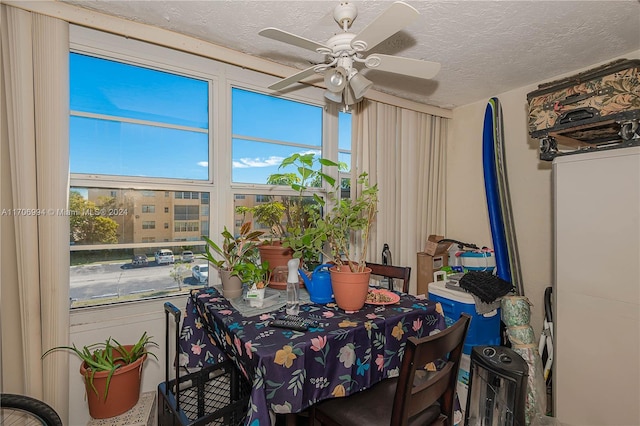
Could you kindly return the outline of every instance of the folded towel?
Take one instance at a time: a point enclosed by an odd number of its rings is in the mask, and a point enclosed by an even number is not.
[[[486,303],[480,300],[480,298],[474,294],[471,293],[475,301],[475,305],[476,313],[480,315],[490,313],[501,307],[501,297],[490,303]]]

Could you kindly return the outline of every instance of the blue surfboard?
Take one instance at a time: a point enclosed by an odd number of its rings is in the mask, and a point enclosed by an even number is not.
[[[494,97],[487,105],[484,118],[482,154],[483,160],[483,170],[489,218],[496,263],[496,273],[498,277],[510,283],[512,282],[508,251],[505,231],[504,220],[501,209],[498,181],[495,157],[495,120],[496,114]]]
[[[502,110],[498,98],[493,98],[489,101],[493,106],[494,136],[494,146],[495,164],[500,204],[500,208],[502,215],[512,284],[518,295],[524,296],[524,288],[517,241],[508,180],[506,154],[506,145],[504,139],[504,132]]]

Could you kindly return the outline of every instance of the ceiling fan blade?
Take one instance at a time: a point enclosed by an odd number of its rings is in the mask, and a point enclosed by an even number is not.
[[[315,74],[317,66],[313,66],[308,68],[290,76],[283,79],[278,82],[268,86],[269,89],[277,91],[285,88],[300,81],[309,76]]]
[[[431,79],[438,73],[441,67],[439,63],[389,55],[379,54],[375,54],[366,58],[365,65],[368,68],[388,72],[406,75],[426,79]]]
[[[316,51],[320,48],[331,50],[325,45],[305,38],[273,27],[263,29],[259,33],[259,35],[306,49]]]
[[[351,46],[358,51],[365,51],[369,50],[410,24],[419,16],[419,12],[411,6],[401,1],[397,1],[364,28],[351,42]]]

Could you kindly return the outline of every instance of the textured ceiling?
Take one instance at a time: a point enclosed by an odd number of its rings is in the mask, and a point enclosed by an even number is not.
[[[481,100],[515,88],[541,81],[626,54],[640,49],[640,0],[567,1],[478,1],[406,0],[421,13],[418,20],[371,51],[442,63],[440,74],[430,81],[370,70],[364,72],[377,90],[429,105],[451,108]],[[113,1],[109,0],[71,1],[66,2],[138,22],[149,24],[196,37],[252,55],[301,69],[323,60],[323,55],[259,36],[259,29],[272,26],[323,43],[340,29],[332,17],[333,7],[339,3],[333,0],[310,1]],[[358,6],[358,15],[350,31],[356,33],[390,5],[389,1],[362,0],[353,2]]]

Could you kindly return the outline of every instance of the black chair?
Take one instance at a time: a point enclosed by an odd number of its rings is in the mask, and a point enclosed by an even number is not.
[[[449,426],[453,425],[454,403],[456,393],[457,379],[464,342],[471,318],[468,314],[463,313],[458,321],[450,327],[437,334],[418,339],[412,336],[408,339],[398,378],[386,379],[368,389],[346,397],[330,399],[319,403],[311,408],[312,425],[357,426],[444,425]],[[437,371],[426,371],[425,366],[432,362],[445,364]]]
[[[158,384],[158,426],[198,426],[207,424],[219,424],[235,426],[243,425],[249,401],[251,386],[230,359],[210,365],[191,373],[181,375],[181,369],[178,360],[174,360],[175,372],[175,378],[170,380],[169,374],[171,361],[169,356],[170,338],[170,316],[174,318],[175,326],[175,355],[180,353],[179,343],[181,310],[168,301],[164,303],[166,333],[165,340],[165,375],[166,381]]]
[[[398,279],[403,280],[402,292],[408,293],[411,268],[398,266],[386,265],[366,262],[366,266],[372,269],[372,274],[388,278],[389,289],[393,290],[394,279]]]

